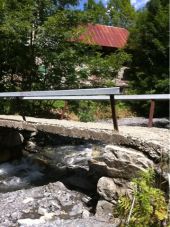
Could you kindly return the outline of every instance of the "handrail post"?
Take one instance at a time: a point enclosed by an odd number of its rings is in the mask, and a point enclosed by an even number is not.
[[[110,99],[112,114],[112,118],[113,122],[114,130],[119,131],[118,129],[118,125],[117,118],[116,114],[115,101],[114,95],[110,95]]]
[[[152,127],[153,125],[153,119],[155,107],[155,100],[151,100],[150,107],[149,116],[148,127]]]

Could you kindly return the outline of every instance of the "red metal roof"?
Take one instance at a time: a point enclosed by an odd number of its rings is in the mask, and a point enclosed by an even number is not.
[[[85,27],[85,32],[80,36],[79,40],[83,42],[84,43],[95,45],[97,45],[105,47],[122,48],[127,44],[127,42],[129,34],[128,30],[124,28],[109,26],[97,24],[88,24],[86,28]]]

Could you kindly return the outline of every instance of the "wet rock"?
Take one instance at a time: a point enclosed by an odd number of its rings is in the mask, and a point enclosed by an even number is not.
[[[92,198],[88,196],[84,195],[86,196],[83,196],[81,200],[85,203],[87,203],[85,204],[89,203]]]
[[[26,145],[25,146],[25,150],[31,152],[31,153],[35,153],[38,152],[36,143],[32,141],[27,141]]]
[[[129,182],[125,180],[120,178],[116,178],[114,179],[106,177],[103,177],[99,179],[97,186],[97,191],[101,197],[102,198],[106,200],[115,204],[119,197],[123,195],[130,195],[132,191],[131,186]]]
[[[92,157],[92,145],[86,146],[81,145],[79,146],[63,146],[49,147],[49,146],[42,148],[41,154],[42,152],[44,160],[48,160],[49,164],[54,165],[59,169],[66,168],[72,170],[76,169],[76,171],[79,169],[83,171],[88,171],[89,169],[88,162]]]
[[[102,155],[99,157],[90,161],[89,160],[90,170],[91,172],[99,177],[99,178],[103,176],[107,176],[115,178],[119,178],[130,179],[134,177],[138,174],[138,172],[142,171],[148,168],[153,166],[153,162],[147,158],[144,154],[138,151],[128,148],[112,145],[107,145]]]

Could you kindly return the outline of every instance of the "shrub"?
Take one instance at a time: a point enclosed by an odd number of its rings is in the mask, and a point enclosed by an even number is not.
[[[126,220],[127,221],[122,221],[122,225],[120,226],[137,227],[155,227],[162,226],[162,223],[166,221],[167,217],[167,206],[163,192],[159,189],[154,187],[154,174],[153,170],[150,170],[146,172],[142,172],[139,177],[140,178],[136,178],[133,180],[134,188],[133,202],[128,196],[121,196],[118,202],[117,212],[122,220]]]
[[[89,101],[80,101],[78,109],[78,116],[80,121],[84,122],[88,122],[93,121],[95,120],[96,104],[95,102]]]

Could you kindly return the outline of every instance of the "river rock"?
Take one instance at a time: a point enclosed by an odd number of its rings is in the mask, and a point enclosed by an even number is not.
[[[33,188],[29,189],[20,190],[13,192],[9,192],[4,194],[0,193],[0,206],[4,208],[0,210],[0,226],[4,226],[4,224],[8,219],[8,226],[17,226],[17,222],[18,223],[25,227],[25,219],[29,219],[31,224],[32,219],[41,220],[41,223],[45,221],[49,221],[49,219],[53,219],[53,220],[62,218],[67,219],[72,219],[81,218],[83,213],[87,208],[81,200],[82,195],[78,192],[68,190],[60,181],[55,183],[51,183],[47,185]],[[32,224],[29,225],[32,226]]]
[[[31,141],[27,141],[26,145],[25,146],[25,150],[32,153],[36,153],[37,151],[37,146],[35,142]]]
[[[21,226],[33,226],[38,225],[39,226],[43,224],[44,222],[45,224],[45,221],[41,219],[33,219],[27,218],[25,219],[20,219],[16,222]]]
[[[103,176],[106,176],[114,178],[119,178],[130,179],[136,176],[140,171],[144,171],[145,169],[153,167],[153,162],[142,153],[133,149],[129,148],[126,148],[114,145],[107,145],[104,150],[102,155],[96,158],[89,161],[90,171],[92,173],[97,177],[99,178]]]
[[[83,210],[82,214],[82,218],[89,218],[90,214],[91,213],[87,210]]]
[[[97,218],[109,221],[109,220],[113,219],[113,208],[114,208],[113,204],[107,201],[103,200],[99,200],[97,204],[96,210],[96,214],[95,215]]]
[[[114,179],[106,177],[103,177],[99,179],[97,186],[97,191],[101,197],[102,198],[106,200],[115,204],[119,197],[120,196],[125,195],[129,195],[130,197],[131,191],[132,191],[131,186],[129,182],[125,180],[120,178],[116,178]]]
[[[118,224],[114,223],[110,223],[102,220],[98,220],[97,218],[92,217],[90,218],[81,219],[67,220],[60,219],[53,221],[48,222],[50,221],[44,223],[44,221],[43,220],[35,219],[36,220],[24,219],[18,221],[18,222],[20,225],[20,227],[118,227]]]

